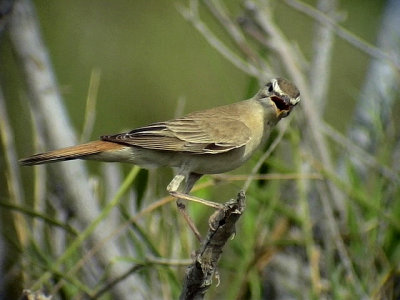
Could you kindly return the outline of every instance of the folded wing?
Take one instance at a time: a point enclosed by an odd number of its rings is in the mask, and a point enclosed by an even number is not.
[[[243,123],[225,116],[217,116],[209,117],[202,115],[191,114],[185,117],[169,121],[156,123],[130,131],[130,132],[115,135],[101,136],[101,140],[136,146],[148,149],[181,152],[189,152],[195,154],[214,154],[223,153],[243,146],[250,140],[250,129]]]

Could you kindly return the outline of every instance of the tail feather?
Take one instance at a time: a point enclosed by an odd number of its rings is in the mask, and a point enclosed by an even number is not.
[[[87,156],[101,153],[105,151],[117,150],[124,146],[120,144],[111,142],[103,141],[95,141],[83,144],[69,147],[47,152],[34,155],[20,160],[20,164],[28,166],[31,165],[36,165],[61,161],[85,158]]]

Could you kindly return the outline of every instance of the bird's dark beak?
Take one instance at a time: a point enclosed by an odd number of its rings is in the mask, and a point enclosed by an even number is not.
[[[289,97],[285,96],[277,96],[275,95],[270,97],[272,102],[275,104],[276,108],[276,114],[278,118],[283,118],[289,115],[290,112],[294,105],[291,104],[290,99]]]

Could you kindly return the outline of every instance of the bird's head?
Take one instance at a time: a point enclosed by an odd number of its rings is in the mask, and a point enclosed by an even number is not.
[[[261,90],[257,93],[256,98],[264,104],[268,106],[272,106],[275,110],[277,118],[280,119],[288,116],[292,109],[300,100],[300,93],[296,86],[287,80],[282,78],[275,78],[267,82]]]

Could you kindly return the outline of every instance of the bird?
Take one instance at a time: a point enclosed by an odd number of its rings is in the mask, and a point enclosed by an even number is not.
[[[283,118],[289,115],[292,110],[300,101],[300,92],[294,84],[283,78],[274,78],[266,82],[252,98],[226,105],[191,113],[175,119],[154,123],[123,133],[101,136],[99,140],[34,155],[20,160],[20,165],[36,165],[76,159],[131,163],[146,168],[168,166],[177,169],[176,175],[166,188],[169,194],[177,199],[178,208],[185,209],[182,199],[200,202],[215,207],[220,205],[189,195],[190,191],[197,180],[203,175],[224,173],[235,169],[248,160],[261,145],[265,142],[274,126]]]

